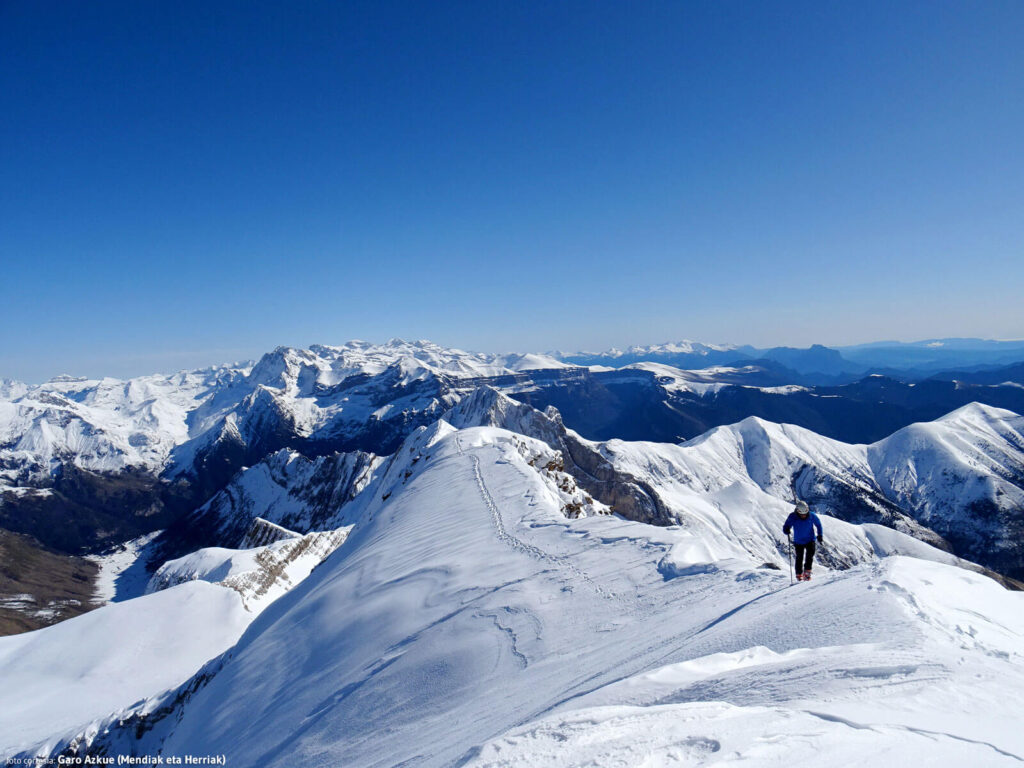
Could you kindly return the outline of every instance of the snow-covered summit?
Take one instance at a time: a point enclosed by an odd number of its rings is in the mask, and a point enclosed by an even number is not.
[[[0,401],[11,400],[15,399],[21,396],[30,389],[29,385],[19,381],[4,378],[0,380]]]
[[[549,356],[517,353],[504,354],[478,353],[445,347],[426,340],[408,341],[396,338],[379,345],[361,341],[352,341],[340,346],[314,345],[307,350],[280,347],[260,360],[252,372],[256,380],[271,387],[293,385],[305,374],[305,381],[330,387],[353,375],[379,375],[393,365],[403,366],[412,378],[420,371],[457,377],[485,377],[541,368],[564,368],[570,366]]]

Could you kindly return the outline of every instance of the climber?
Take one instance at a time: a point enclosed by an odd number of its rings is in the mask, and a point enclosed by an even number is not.
[[[783,533],[789,536],[792,530],[791,543],[795,549],[795,567],[796,579],[800,581],[809,581],[811,577],[813,559],[816,551],[815,538],[820,545],[823,541],[823,531],[821,522],[817,515],[810,512],[808,504],[800,499],[796,504],[794,511],[787,517],[783,527]]]

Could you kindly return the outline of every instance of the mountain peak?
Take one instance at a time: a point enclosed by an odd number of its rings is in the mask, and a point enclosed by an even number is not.
[[[974,401],[963,406],[939,418],[936,422],[947,423],[983,423],[987,424],[1002,423],[1015,420],[1024,421],[1024,417],[1017,414],[1015,412]]]

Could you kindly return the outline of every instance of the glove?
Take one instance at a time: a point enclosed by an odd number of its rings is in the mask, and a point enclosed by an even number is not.
[[[823,544],[823,537],[819,535],[817,538],[817,543],[819,544]]]
[[[783,529],[783,533],[788,536],[790,534],[790,530],[788,527],[784,527]]]

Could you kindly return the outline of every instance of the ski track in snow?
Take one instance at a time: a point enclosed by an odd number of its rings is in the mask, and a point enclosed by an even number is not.
[[[587,583],[602,599],[617,600],[625,604],[625,598],[601,586],[576,566],[569,558],[550,554],[510,533],[506,527],[499,509],[483,478],[480,460],[476,453],[469,454],[473,464],[473,469],[477,487],[484,503],[490,512],[498,538],[509,547],[529,557],[549,563],[559,568],[567,570],[578,580]],[[454,440],[460,454],[467,455],[457,435]]]

